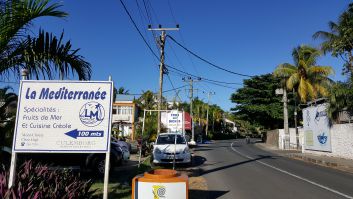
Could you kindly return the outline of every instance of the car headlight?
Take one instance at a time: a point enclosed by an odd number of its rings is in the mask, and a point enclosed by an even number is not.
[[[157,154],[161,154],[162,152],[160,149],[156,148],[155,148],[154,152]]]

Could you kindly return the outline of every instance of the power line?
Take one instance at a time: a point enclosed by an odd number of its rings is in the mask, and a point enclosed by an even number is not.
[[[186,53],[189,59],[194,70],[195,70],[196,74],[200,76],[200,74],[195,65],[189,53]],[[173,19],[176,24],[178,24],[174,14],[174,12],[171,5],[170,0],[168,0],[168,3],[169,9],[171,13]],[[181,31],[178,31],[179,35],[184,46],[186,45],[185,41],[182,35]]]
[[[225,85],[221,85],[224,84],[230,84],[243,85],[239,83],[232,83],[219,81],[215,80],[211,80],[206,78],[199,77],[188,73],[185,74],[176,72],[176,71],[169,70],[169,72],[173,72],[181,76],[182,77],[183,77],[188,74],[193,77],[196,78],[200,78],[202,82],[211,84],[226,88],[233,89],[237,89],[237,88]],[[209,89],[211,90],[210,87]]]
[[[135,28],[138,32],[141,37],[146,45],[154,56],[155,56],[158,61],[159,61],[159,59],[156,53],[152,50],[151,46],[150,46],[145,38],[142,34],[138,27],[137,26],[131,15],[127,9],[125,5],[122,0],[120,0],[121,3],[126,13],[129,17],[130,20],[133,24]]]
[[[254,76],[239,73],[232,71],[229,70],[212,63],[209,61],[201,57],[184,46],[177,41],[171,36],[168,35],[167,37],[168,37],[174,42],[182,48],[194,56],[208,64],[216,68],[227,72],[233,74],[246,77],[252,77]]]
[[[210,79],[199,76],[197,76],[187,72],[185,72],[174,67],[169,65],[165,64],[166,67],[175,71],[172,72],[178,71],[175,73],[177,73],[183,76],[186,75],[187,75],[197,78],[201,78],[202,80],[206,80],[212,82],[226,84],[240,85],[244,85],[240,83],[231,82],[227,82],[215,80]]]
[[[171,89],[163,91],[163,93],[174,91],[185,87],[188,85],[184,85],[182,86]],[[143,93],[136,93],[134,94],[128,93],[126,94],[119,94],[117,95],[121,95],[134,96],[143,95]],[[155,94],[159,94],[157,93],[152,93]]]

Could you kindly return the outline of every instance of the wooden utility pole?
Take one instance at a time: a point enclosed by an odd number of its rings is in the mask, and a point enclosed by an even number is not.
[[[285,140],[287,143],[284,144],[287,144],[288,143],[288,150],[290,147],[290,137],[289,133],[288,118],[288,104],[287,91],[285,86],[283,89],[283,108],[284,124]],[[286,147],[285,145],[284,147]]]
[[[207,93],[208,97],[207,108],[207,112],[206,119],[207,117],[206,122],[206,138],[208,134],[208,129],[209,119],[209,115],[208,117],[209,113],[209,107],[210,99],[211,95],[215,95],[215,92],[209,92]]]
[[[161,31],[161,35],[159,40],[158,41],[158,45],[160,49],[160,57],[159,76],[159,83],[158,102],[158,110],[162,110],[161,109],[163,96],[162,97],[163,83],[163,75],[165,72],[165,63],[164,65],[165,59],[165,55],[164,51],[165,47],[166,33],[167,30],[179,30],[179,26],[178,24],[176,28],[162,28],[162,26],[160,24],[158,28],[152,28],[152,26],[150,24],[148,27],[148,30],[153,31]],[[158,111],[157,121],[158,125],[157,130],[157,135],[160,134],[161,130],[161,115],[160,111]]]
[[[183,78],[183,81],[188,81],[189,83],[190,88],[189,90],[190,96],[189,94],[190,100],[190,116],[192,120],[191,124],[192,126],[192,133],[191,142],[194,142],[194,126],[193,109],[193,93],[194,91],[193,86],[193,82],[199,81],[202,79],[200,78],[194,79],[191,77],[186,77],[188,78]]]

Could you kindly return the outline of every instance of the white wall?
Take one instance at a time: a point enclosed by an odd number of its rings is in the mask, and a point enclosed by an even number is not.
[[[330,130],[331,138],[332,153],[328,152],[313,151],[309,150],[305,150],[305,153],[310,153],[322,155],[326,155],[331,156],[344,158],[349,159],[353,159],[353,126],[352,122],[351,124],[334,124]]]
[[[288,149],[288,142],[286,145],[286,139],[287,141],[284,131],[284,129],[279,129],[279,144],[278,142],[279,149]],[[296,133],[295,128],[290,128],[289,131],[290,135],[289,136],[290,144],[290,148],[295,149],[297,148],[297,144]],[[303,143],[303,138],[302,140],[303,134],[303,130],[302,128],[298,128],[299,138],[299,147],[301,147]]]

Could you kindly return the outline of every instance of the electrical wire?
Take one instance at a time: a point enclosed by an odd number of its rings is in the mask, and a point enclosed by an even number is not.
[[[161,93],[165,93],[173,91],[186,87],[188,85],[185,85],[171,89],[166,90]],[[143,93],[138,93],[132,94],[129,93],[125,94],[118,94],[121,95],[134,96],[143,95]],[[157,93],[152,93],[155,94],[159,94]]]
[[[233,74],[246,77],[252,77],[254,76],[239,73],[232,71],[229,70],[212,63],[209,61],[205,59],[193,52],[177,41],[171,36],[169,35],[166,36],[169,38],[178,45],[185,50],[194,56],[208,64],[216,68],[227,72]]]
[[[130,13],[122,0],[120,0],[121,3],[126,13],[129,17],[130,21],[131,21],[135,28],[138,32],[141,37],[146,45],[154,56],[155,56],[158,61],[159,61],[159,58],[155,52],[153,51],[151,47],[148,43],[144,36],[143,36],[141,32],[137,26]]]
[[[201,79],[202,80],[206,80],[210,82],[212,82],[224,84],[243,85],[244,84],[232,82],[226,82],[222,81],[214,80],[199,76],[197,76],[187,72],[185,72],[174,67],[170,65],[165,64],[165,65],[170,71],[174,70],[173,72],[177,73],[181,76],[185,76],[186,75]]]
[[[168,6],[173,19],[176,25],[177,23],[178,25],[178,23],[174,14],[174,12],[172,6],[170,2],[170,0],[166,1],[168,2]],[[186,53],[190,61],[193,68],[198,76],[200,76],[200,74],[195,65],[195,64],[192,59],[190,54],[188,53]],[[186,46],[186,44],[181,32],[182,31],[178,31],[179,35],[184,46]],[[186,71],[184,67],[183,66],[184,71]]]

